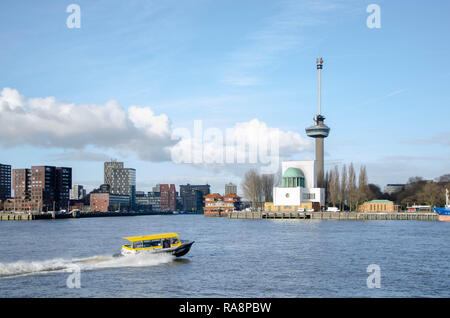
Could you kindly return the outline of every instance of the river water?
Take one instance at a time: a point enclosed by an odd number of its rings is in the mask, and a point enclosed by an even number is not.
[[[449,244],[450,222],[402,221],[286,220],[240,220],[179,214],[181,215],[90,218],[54,220],[0,222],[0,297],[450,297],[450,279]],[[191,251],[182,258],[161,255],[113,258],[125,241],[120,237],[159,233],[176,231],[181,238],[195,241]]]

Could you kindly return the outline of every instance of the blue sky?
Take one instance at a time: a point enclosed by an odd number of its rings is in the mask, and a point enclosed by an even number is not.
[[[242,171],[237,164],[206,169],[187,164],[176,164],[157,155],[160,148],[169,146],[168,135],[175,128],[193,129],[194,120],[202,120],[204,126],[222,130],[257,119],[259,123],[293,134],[309,143],[304,131],[317,111],[317,77],[315,58],[324,57],[322,109],[331,132],[325,143],[327,167],[351,163],[367,166],[370,182],[383,186],[387,183],[401,183],[416,175],[431,179],[450,172],[450,108],[449,21],[447,17],[450,7],[449,1],[336,1],[187,0],[181,1],[16,1],[2,0],[0,5],[0,91],[4,90],[4,102],[13,95],[20,105],[15,114],[27,115],[27,127],[21,127],[20,121],[10,121],[6,111],[0,111],[0,162],[19,168],[43,164],[73,167],[73,182],[93,187],[103,182],[103,159],[116,158],[137,169],[138,189],[147,190],[156,183],[192,183],[209,182],[217,192],[223,192],[224,184],[231,181],[239,184]],[[312,147],[297,145],[294,140],[284,155],[292,159],[313,159]],[[69,29],[66,24],[68,4],[77,3],[81,9],[81,29]],[[366,24],[368,4],[377,3],[381,9],[381,29],[369,29]],[[57,129],[47,129],[60,119],[62,105],[86,105],[86,112],[68,113],[70,119]],[[147,108],[152,119],[139,126],[138,119],[124,120],[132,106]],[[110,125],[100,125],[106,113],[96,113],[101,108],[117,110],[117,116],[108,118]],[[126,139],[119,141],[121,132],[133,139],[133,145],[125,145]],[[140,139],[133,134],[136,130],[153,132]],[[29,107],[39,103],[39,112],[31,113]],[[83,127],[83,113],[89,123]],[[59,116],[48,116],[57,110]],[[142,118],[139,112],[134,118]]]

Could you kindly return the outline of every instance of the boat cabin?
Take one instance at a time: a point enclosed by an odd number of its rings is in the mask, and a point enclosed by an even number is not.
[[[180,246],[181,242],[178,237],[177,233],[165,233],[161,234],[149,235],[144,236],[124,237],[122,238],[127,240],[131,243],[123,245],[123,248],[136,251],[141,250],[145,250],[167,248]]]

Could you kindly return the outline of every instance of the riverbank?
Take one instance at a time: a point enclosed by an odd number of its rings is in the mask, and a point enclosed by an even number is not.
[[[234,212],[228,213],[227,217],[233,219],[317,219],[340,220],[410,220],[433,221],[438,221],[438,215],[435,213],[403,212],[388,212],[390,213],[382,212],[265,212],[267,211],[259,212],[254,212],[238,211]]]
[[[47,213],[0,213],[0,221],[20,221],[43,220],[59,219],[74,218],[81,218],[104,217],[131,216],[154,215],[173,215],[173,212],[169,211],[170,212],[85,212],[63,213],[45,212]],[[184,212],[180,214],[199,214],[201,213]]]

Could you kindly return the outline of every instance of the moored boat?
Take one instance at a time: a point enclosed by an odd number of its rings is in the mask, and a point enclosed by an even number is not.
[[[163,233],[159,234],[141,236],[127,237],[122,237],[130,242],[129,244],[125,244],[122,246],[121,255],[133,255],[145,253],[167,253],[179,257],[184,255],[188,253],[194,241],[180,240],[177,233]]]
[[[434,207],[433,209],[438,215],[438,220],[441,221],[450,221],[450,211],[449,192],[447,188],[446,190],[446,203],[445,207]]]
[[[447,207],[437,207],[433,208],[436,214],[437,213],[438,215],[438,220],[441,221],[450,221],[450,206],[445,206]]]

